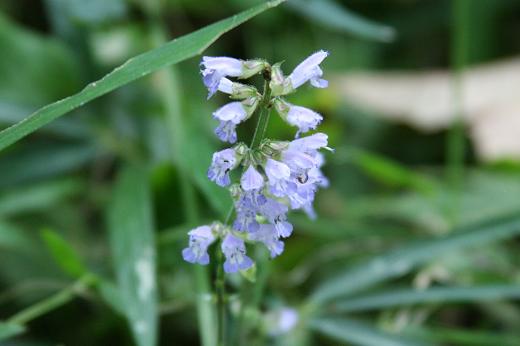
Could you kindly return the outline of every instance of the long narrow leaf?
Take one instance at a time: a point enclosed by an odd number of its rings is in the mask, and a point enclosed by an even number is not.
[[[5,340],[23,333],[25,329],[25,327],[18,324],[12,323],[1,323],[0,321],[0,341]]]
[[[330,318],[314,319],[310,323],[310,328],[334,339],[354,345],[367,346],[412,346],[427,345],[427,343],[412,340],[392,335],[378,330],[361,322],[348,319]]]
[[[268,9],[278,5],[285,0],[274,0],[257,6],[233,16],[176,39],[162,46],[132,58],[108,74],[100,80],[92,83],[76,94],[46,106],[37,111],[22,121],[0,132],[0,151],[61,116],[111,91],[162,68],[185,60],[201,53],[223,34]]]
[[[125,309],[125,313],[138,346],[152,346],[156,344],[157,323],[157,290],[155,269],[156,265],[156,256],[152,215],[151,197],[148,187],[148,176],[144,170],[137,168],[129,167],[122,171],[116,184],[113,201],[110,207],[108,216],[111,246],[119,291]]]
[[[377,257],[354,267],[334,278],[323,283],[314,293],[311,298],[312,303],[322,303],[338,297],[350,295],[371,286],[389,279],[401,276],[411,271],[414,267],[431,260],[448,252],[512,237],[520,233],[520,217],[516,215],[499,221],[463,231],[453,231],[450,235],[437,239],[420,241]]]
[[[425,290],[403,289],[403,290],[372,294],[339,302],[334,305],[334,310],[338,312],[349,312],[379,309],[404,305],[434,303],[463,302],[479,302],[504,299],[516,299],[520,298],[520,285],[488,285],[490,286],[470,287],[449,287],[433,288]]]
[[[341,32],[345,32],[359,36],[363,38],[385,42],[390,42],[395,38],[396,32],[392,27],[376,23],[352,12],[344,7],[331,0],[294,0],[287,3],[291,8],[298,13],[328,28]]]

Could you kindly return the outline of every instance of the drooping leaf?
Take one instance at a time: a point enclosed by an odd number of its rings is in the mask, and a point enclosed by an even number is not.
[[[25,328],[21,325],[13,323],[4,323],[0,322],[0,341],[2,341],[18,335],[24,332]]]
[[[516,299],[520,298],[520,292],[519,285],[493,285],[470,287],[444,287],[430,288],[425,290],[413,289],[404,289],[396,291],[390,291],[361,296],[338,302],[334,304],[334,311],[341,312],[349,312],[380,309],[404,305],[419,304],[439,303],[443,304],[455,302],[474,302],[479,303],[496,300],[505,299]]]
[[[429,343],[417,341],[383,332],[376,329],[361,322],[349,319],[329,318],[312,319],[309,323],[310,328],[339,341],[346,342],[353,345],[366,346],[414,346],[427,345]]]
[[[158,323],[157,316],[156,252],[155,247],[153,218],[152,214],[151,195],[149,190],[147,173],[144,169],[135,167],[128,167],[122,171],[118,177],[112,201],[108,213],[108,223],[110,235],[110,243],[117,280],[119,294],[124,305],[124,312],[138,346],[152,346],[156,344]]]
[[[0,215],[5,217],[15,214],[40,210],[44,210],[51,207],[55,204],[81,191],[83,185],[80,181],[73,179],[51,181],[42,183],[32,186],[10,190],[0,196]]]
[[[341,32],[345,32],[351,34],[367,39],[375,40],[385,42],[389,42],[394,40],[396,33],[392,27],[376,23],[359,15],[340,5],[332,0],[292,0],[287,3],[290,8],[311,20],[316,22],[327,28]]]
[[[87,269],[79,255],[71,245],[62,237],[57,233],[49,229],[45,229],[40,233],[54,260],[64,272],[73,277],[78,278],[87,272]]]
[[[201,53],[223,34],[264,11],[280,4],[284,0],[274,0],[262,4],[226,19],[213,24],[174,40],[160,47],[134,57],[115,69],[98,81],[91,83],[81,91],[76,94],[41,108],[22,121],[0,132],[0,151],[10,145],[63,115],[103,95],[135,80],[167,66],[180,62]]]
[[[320,285],[312,295],[311,300],[315,303],[322,303],[338,297],[351,295],[361,290],[389,279],[401,276],[409,272],[415,267],[431,260],[448,252],[501,240],[520,234],[520,219],[517,215],[500,220],[464,230],[453,231],[450,235],[435,239],[425,239],[373,258],[346,271]]]

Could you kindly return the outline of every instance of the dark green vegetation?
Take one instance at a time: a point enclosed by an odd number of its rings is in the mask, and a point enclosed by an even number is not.
[[[0,134],[0,345],[73,345],[215,345],[214,267],[202,268],[186,264],[180,257],[190,227],[225,218],[230,202],[226,192],[207,180],[206,173],[213,152],[221,147],[212,132],[215,125],[210,112],[226,100],[222,95],[208,102],[198,70],[200,53],[282,61],[287,72],[312,52],[324,48],[332,53],[323,65],[327,79],[353,71],[452,69],[456,74],[473,65],[514,56],[519,50],[520,0],[484,0],[293,0],[272,9],[260,0],[166,0],[162,1],[114,0],[4,0],[0,2],[0,130],[16,124]],[[516,161],[481,163],[463,125],[455,122],[451,129],[427,134],[384,120],[357,108],[338,95],[336,82],[329,90],[305,89],[290,101],[318,110],[326,118],[320,130],[327,133],[336,152],[328,155],[325,170],[332,187],[319,193],[316,203],[319,219],[311,223],[304,215],[292,215],[296,234],[287,241],[285,253],[273,261],[259,261],[255,283],[233,276],[227,283],[231,311],[228,329],[233,340],[249,340],[248,345],[506,345],[520,345],[520,164]],[[300,315],[299,323],[290,333],[271,338],[268,316],[282,306],[296,308]],[[290,138],[295,132],[273,116],[267,132],[278,138]],[[241,296],[247,307],[239,317],[232,305]],[[246,140],[255,125],[250,121],[251,131],[238,134]],[[190,34],[169,44],[170,39]]]

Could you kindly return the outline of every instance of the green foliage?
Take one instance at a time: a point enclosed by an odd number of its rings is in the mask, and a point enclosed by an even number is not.
[[[80,277],[85,274],[86,274],[87,270],[81,259],[74,249],[57,233],[49,229],[45,229],[40,233],[53,258],[63,271],[69,275],[76,278]]]
[[[91,83],[80,92],[42,108],[20,122],[0,132],[0,150],[5,148],[50,122],[86,103],[137,79],[145,76],[157,70],[180,62],[201,53],[223,34],[251,18],[268,9],[277,5],[282,1],[275,1],[267,2],[233,17],[226,19],[168,43],[163,46],[142,54],[129,60],[99,80]]]
[[[138,345],[143,346],[155,345],[157,336],[157,300],[156,257],[151,199],[148,183],[148,176],[144,169],[129,167],[121,172],[116,185],[111,206],[108,213],[108,220],[111,246],[118,285],[118,289],[123,305],[124,311]]]
[[[405,70],[409,73],[452,68],[459,73],[470,63],[492,62],[517,53],[515,31],[519,1],[450,1],[380,2],[325,0],[293,0],[258,17],[283,1],[242,0],[128,1],[38,0],[28,7],[15,0],[0,1],[0,187],[0,345],[84,344],[89,345],[216,345],[217,319],[214,289],[214,244],[210,250],[212,264],[206,267],[187,265],[180,254],[188,241],[186,232],[196,226],[225,219],[231,200],[227,191],[210,182],[206,176],[212,153],[222,148],[213,135],[211,112],[228,100],[219,95],[208,101],[198,70],[199,54],[283,61],[287,72],[310,53],[323,48],[331,53],[322,67],[331,87],[322,91],[303,86],[289,101],[315,109],[325,117],[322,126],[336,152],[327,154],[324,169],[331,185],[316,196],[317,219],[311,222],[304,213],[291,215],[295,234],[285,241],[285,253],[273,260],[261,259],[262,249],[248,245],[248,254],[257,260],[255,271],[227,277],[228,334],[252,345],[479,345],[520,345],[519,270],[518,242],[520,231],[520,174],[518,159],[501,164],[480,162],[473,145],[473,133],[461,127],[449,132],[425,133],[380,118],[376,113],[358,110],[340,92],[350,86],[349,72]],[[268,132],[273,138],[292,139],[295,133],[272,112]],[[298,323],[282,333],[276,313],[289,307],[298,312]],[[250,129],[244,129],[239,140],[250,141]]]

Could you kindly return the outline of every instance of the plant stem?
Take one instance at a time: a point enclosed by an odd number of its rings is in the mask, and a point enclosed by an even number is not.
[[[447,140],[447,173],[453,196],[452,202],[452,206],[449,211],[453,223],[457,223],[457,217],[459,205],[459,193],[464,167],[465,145],[463,115],[463,100],[464,96],[463,89],[463,73],[467,58],[467,36],[469,32],[468,16],[469,0],[454,0],[452,4],[452,55],[451,60],[453,77],[452,82],[453,107],[454,119]]]
[[[83,291],[97,280],[94,275],[88,273],[79,278],[74,284],[39,302],[17,313],[7,320],[8,323],[23,325],[67,303],[76,297],[77,293]]]
[[[184,216],[188,224],[198,224],[199,216],[195,190],[190,180],[189,173],[186,169],[188,165],[184,153],[184,148],[186,141],[187,126],[182,116],[182,91],[176,69],[172,67],[162,70],[156,74],[158,89],[165,111],[165,118],[170,138],[173,157],[172,161],[178,168],[179,179]],[[193,273],[197,297],[196,301],[198,322],[202,346],[215,346],[216,333],[215,328],[215,314],[214,307],[210,299],[211,293],[209,277],[207,268],[199,266],[193,266]],[[154,46],[159,46],[167,42],[165,29],[156,21],[151,21],[150,27],[151,31],[151,41]]]
[[[268,124],[270,112],[270,106],[271,90],[269,86],[269,81],[267,78],[264,83],[263,94],[262,99],[258,107],[260,109],[258,121],[253,136],[250,147],[252,149],[256,149],[259,145],[264,137]]]
[[[217,272],[215,284],[217,299],[218,328],[218,346],[226,346],[226,312],[225,289],[225,277],[223,269],[223,264],[224,260],[222,251],[218,251],[221,249],[217,249]]]

